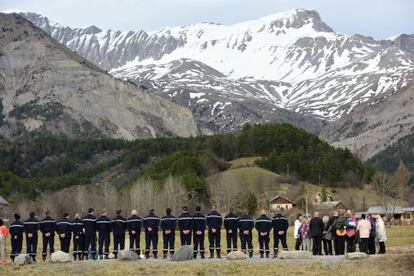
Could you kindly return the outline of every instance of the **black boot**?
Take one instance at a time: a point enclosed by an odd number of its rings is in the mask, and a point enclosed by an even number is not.
[[[148,259],[149,259],[149,253],[145,253],[145,258]]]
[[[216,249],[217,258],[220,259],[221,259],[221,250],[220,249]]]
[[[249,258],[253,258],[253,252],[251,250],[249,253]]]
[[[229,254],[231,251],[232,250],[227,250],[227,254]]]
[[[275,249],[274,250],[274,257],[272,258],[277,258],[278,254],[278,248],[277,248]]]
[[[200,253],[201,259],[205,259],[205,256],[204,252],[202,252]]]
[[[208,258],[213,259],[214,257],[214,250],[210,250],[210,257]]]
[[[195,259],[197,259],[197,252],[194,252],[193,257]]]
[[[153,253],[154,259],[155,259],[159,258],[157,256],[157,252],[155,252]]]
[[[173,250],[171,251],[170,252],[170,256],[172,257],[174,255],[175,251]]]
[[[36,256],[32,256],[33,263],[34,262],[36,262]]]
[[[266,258],[269,258],[269,252],[266,252]]]
[[[167,259],[167,252],[164,251],[163,254],[163,259]]]
[[[77,254],[73,254],[74,261],[78,260],[77,259]]]
[[[45,261],[46,261],[46,256],[42,256],[42,260]]]
[[[260,256],[260,258],[264,258],[264,255],[261,251]]]

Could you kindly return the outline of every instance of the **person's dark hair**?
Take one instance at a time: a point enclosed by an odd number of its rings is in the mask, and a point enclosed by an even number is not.
[[[296,219],[298,219],[303,215],[299,213],[298,215],[297,213]]]
[[[30,212],[29,216],[30,218],[34,218],[35,216],[35,212]]]
[[[0,218],[0,226],[3,226],[4,224],[3,220]]]
[[[202,211],[201,210],[201,206],[198,206],[194,209],[198,212]]]
[[[188,211],[188,207],[187,206],[183,206],[182,209],[185,213],[186,212]]]
[[[48,210],[45,211],[45,216],[49,216],[50,215],[50,211]]]
[[[19,214],[15,213],[14,216],[15,220],[20,220],[21,218],[21,216]]]
[[[166,214],[169,215],[170,215],[172,211],[171,208],[167,208],[166,210]]]
[[[89,208],[88,211],[88,213],[90,213],[94,212],[94,209],[93,208]]]
[[[233,208],[229,208],[229,212],[233,212]]]
[[[366,217],[365,213],[364,215],[363,213],[361,216],[362,219],[365,219]]]
[[[69,213],[65,212],[63,215],[64,219],[65,218],[69,216]]]
[[[155,209],[151,208],[149,211],[150,213],[154,213]]]
[[[120,210],[119,208],[116,212],[117,215],[120,215],[122,212],[121,208]]]

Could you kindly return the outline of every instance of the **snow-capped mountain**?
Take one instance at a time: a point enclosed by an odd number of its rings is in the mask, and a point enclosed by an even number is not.
[[[72,28],[55,23],[44,17],[33,13],[20,13],[58,41],[117,77],[130,80],[192,109],[202,128],[213,131],[232,130],[247,121],[272,121],[284,109],[332,121],[351,111],[357,104],[362,103],[379,94],[394,93],[404,87],[411,80],[414,70],[414,55],[393,43],[386,43],[358,35],[346,35],[335,32],[323,22],[315,10],[293,10],[230,26],[208,23],[201,23],[180,27],[169,28],[156,32],[133,31],[125,32],[100,29],[94,26],[83,28]]]

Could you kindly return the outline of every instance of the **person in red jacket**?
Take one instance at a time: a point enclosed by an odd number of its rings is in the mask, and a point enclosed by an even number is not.
[[[9,232],[7,228],[4,224],[3,220],[0,217],[0,259],[1,263],[5,264],[6,262],[6,239],[8,235]]]

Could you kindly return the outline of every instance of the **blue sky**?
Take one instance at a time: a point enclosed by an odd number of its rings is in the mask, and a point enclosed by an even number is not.
[[[296,8],[304,8],[313,9],[319,12],[323,20],[336,31],[348,34],[361,34],[377,38],[385,38],[398,33],[414,33],[414,21],[413,17],[414,5],[414,0],[0,0],[0,10],[17,9],[36,12],[44,15],[57,22],[75,27],[81,27],[88,26],[93,24],[104,29],[129,30],[137,30],[141,29],[149,31],[158,30],[168,26],[177,26],[200,22],[212,22],[228,24],[254,19],[267,15]]]

